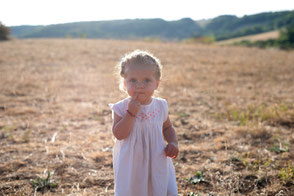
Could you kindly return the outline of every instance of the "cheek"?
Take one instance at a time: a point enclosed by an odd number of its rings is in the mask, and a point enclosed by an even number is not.
[[[134,91],[134,87],[131,85],[126,85],[126,89],[129,95],[132,95]]]
[[[126,84],[127,91],[128,90],[132,90],[133,88],[134,87],[130,84]]]
[[[148,88],[149,91],[153,91],[156,90],[156,85],[150,85]]]
[[[146,93],[151,94],[153,94],[154,90],[154,88],[146,88]]]

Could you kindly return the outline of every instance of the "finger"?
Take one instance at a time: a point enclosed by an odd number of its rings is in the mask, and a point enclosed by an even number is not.
[[[175,149],[172,149],[170,155],[170,157],[174,157],[176,153]]]
[[[164,150],[166,155],[167,157],[169,152],[168,151],[168,146],[166,146]]]
[[[178,156],[179,150],[176,148],[174,148],[173,151],[173,157],[176,158]]]
[[[172,150],[169,146],[167,149],[167,156],[171,157],[172,155]]]
[[[137,102],[138,98],[139,93],[135,93],[134,97],[134,101],[135,99]]]
[[[140,98],[143,100],[146,100],[147,98],[144,94],[140,94]]]
[[[178,155],[178,151],[179,153],[178,149],[176,149],[174,155],[175,159]]]

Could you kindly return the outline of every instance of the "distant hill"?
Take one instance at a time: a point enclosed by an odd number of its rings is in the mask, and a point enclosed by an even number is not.
[[[223,40],[242,36],[256,34],[276,30],[291,24],[294,23],[294,11],[283,11],[281,12],[270,12],[240,17],[232,15],[225,15],[207,20],[203,20],[195,21],[189,18],[184,18],[180,20],[172,21],[166,21],[162,19],[135,19],[104,21],[80,22],[60,24],[40,26],[14,26],[10,27],[12,36],[19,38],[54,38],[77,37],[112,39],[140,39],[148,37],[151,38],[157,38],[165,40],[181,40],[193,37],[210,36],[214,36],[216,40]]]
[[[61,24],[42,26],[20,26],[10,27],[13,36],[20,38],[38,38],[53,37],[57,38],[68,37],[76,37],[99,38],[131,39],[135,39],[147,37],[151,37],[163,39],[176,39],[178,40],[188,38],[193,36],[194,32],[197,32],[201,30],[201,28],[196,22],[189,18],[185,18],[177,21],[167,21],[160,19],[139,19],[129,20],[131,19],[123,20],[104,21],[88,22],[81,22]]]
[[[232,38],[237,37],[261,33],[275,30],[280,29],[294,23],[294,11],[284,11],[282,12],[270,12],[251,15],[246,16],[239,18],[235,16],[231,15],[226,15],[217,17],[211,20],[205,27],[205,34],[211,34],[215,36],[216,40],[223,40]]]

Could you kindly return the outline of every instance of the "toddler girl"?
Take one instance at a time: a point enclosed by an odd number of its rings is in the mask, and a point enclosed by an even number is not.
[[[158,59],[148,52],[136,50],[124,57],[118,65],[120,72],[122,86],[130,96],[114,104],[110,104],[113,113],[113,123],[112,132],[116,139],[113,152],[113,158],[115,193],[116,196],[178,196],[177,189],[175,171],[171,158],[176,158],[179,152],[176,134],[168,115],[168,106],[165,99],[152,97],[153,93],[159,86],[161,75],[161,65]],[[164,138],[168,144],[165,144]]]

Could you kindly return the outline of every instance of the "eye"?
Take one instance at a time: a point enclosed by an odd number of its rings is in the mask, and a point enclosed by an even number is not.
[[[134,78],[130,79],[131,84],[132,83],[136,83],[136,79],[132,79]]]
[[[145,79],[145,83],[148,83],[152,80],[149,79]]]

